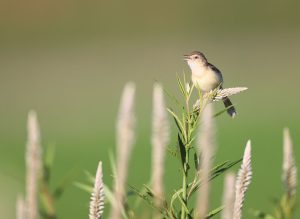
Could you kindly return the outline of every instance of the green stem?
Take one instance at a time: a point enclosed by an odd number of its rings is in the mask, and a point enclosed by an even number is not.
[[[189,149],[186,149],[186,153],[184,166],[183,171],[183,177],[182,190],[183,188],[182,198],[185,205],[187,206],[188,202],[187,192],[188,182],[187,184],[188,177],[188,173],[189,167],[188,162],[189,164]],[[182,206],[181,213],[181,219],[186,219],[187,217],[186,212],[184,206]]]
[[[188,180],[189,161],[189,153],[190,135],[189,131],[190,127],[190,121],[189,100],[190,99],[186,98],[186,109],[187,113],[186,122],[186,130],[185,130],[187,138],[185,144],[185,156],[183,170],[183,175],[182,190],[183,188],[182,198],[185,205],[187,206],[188,202],[187,190]],[[187,217],[186,211],[184,206],[182,206],[181,213],[181,219],[186,219]]]

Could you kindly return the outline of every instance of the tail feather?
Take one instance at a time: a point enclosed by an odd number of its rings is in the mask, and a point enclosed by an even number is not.
[[[232,103],[228,97],[227,97],[223,99],[223,102],[225,106],[227,108],[227,112],[233,119],[237,114],[237,113]]]

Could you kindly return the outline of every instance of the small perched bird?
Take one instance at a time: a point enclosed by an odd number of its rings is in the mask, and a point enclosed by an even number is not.
[[[203,53],[196,51],[194,51],[188,55],[184,55],[185,59],[187,62],[192,72],[192,81],[194,85],[199,87],[203,92],[208,92],[217,88],[218,86],[221,90],[222,88],[223,82],[223,78],[220,70],[212,64],[207,61],[207,59]],[[227,109],[228,114],[233,118],[237,115],[236,111],[232,104],[232,103],[228,97],[224,97],[223,102],[224,104]]]

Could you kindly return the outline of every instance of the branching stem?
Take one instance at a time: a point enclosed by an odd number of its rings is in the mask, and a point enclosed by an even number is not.
[[[187,213],[185,209],[185,207],[186,206],[188,206],[188,197],[187,193],[188,185],[188,181],[189,161],[189,156],[191,140],[191,131],[192,133],[191,126],[191,118],[189,104],[189,96],[186,96],[186,101],[185,99],[186,106],[186,110],[185,127],[186,127],[184,131],[185,131],[186,141],[184,142],[185,154],[183,168],[183,174],[182,191],[183,189],[182,198],[185,205],[185,206],[182,206],[181,211],[181,219],[186,219],[187,217]]]

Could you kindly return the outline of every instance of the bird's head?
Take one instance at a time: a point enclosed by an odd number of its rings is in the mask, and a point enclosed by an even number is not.
[[[187,55],[184,55],[184,59],[185,59],[192,70],[195,68],[203,67],[203,66],[207,64],[207,60],[205,56],[202,52],[195,51]]]

